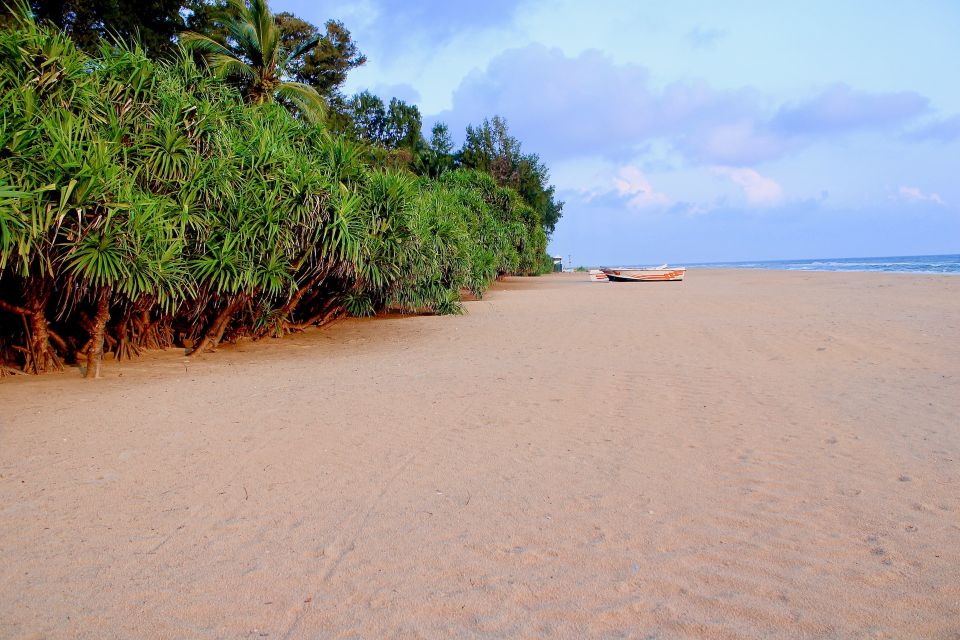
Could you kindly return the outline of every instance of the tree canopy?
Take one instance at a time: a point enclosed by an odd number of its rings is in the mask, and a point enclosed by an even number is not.
[[[129,0],[29,0],[29,8],[41,23],[49,21],[64,31],[79,48],[95,53],[104,37],[113,36],[123,41],[141,43],[151,58],[175,54],[177,40],[203,53],[212,69],[235,82],[250,102],[279,101],[316,120],[324,115],[329,131],[368,144],[372,154],[391,167],[404,167],[420,175],[435,177],[458,166],[488,172],[499,185],[514,188],[528,205],[538,212],[548,233],[553,232],[564,207],[549,182],[549,171],[537,154],[523,152],[520,141],[510,134],[506,120],[498,115],[466,129],[463,146],[455,151],[451,131],[441,122],[434,127],[429,141],[422,131],[423,118],[417,106],[395,97],[386,100],[366,90],[348,98],[341,93],[349,72],[368,61],[344,23],[330,18],[321,28],[289,12],[271,14],[265,0],[149,0],[140,3]]]
[[[104,355],[128,359],[149,348],[176,346],[200,354],[227,340],[279,336],[348,315],[368,315],[388,310],[412,313],[459,313],[464,289],[480,297],[494,279],[507,274],[534,275],[547,269],[546,236],[541,216],[520,192],[485,170],[458,163],[449,132],[440,124],[425,141],[417,108],[394,98],[387,107],[369,95],[364,100],[381,123],[370,137],[338,135],[324,123],[290,115],[280,85],[264,82],[284,82],[276,64],[283,46],[275,20],[253,2],[220,23],[230,34],[202,51],[217,56],[206,67],[187,54],[151,60],[143,48],[110,45],[86,54],[64,31],[22,15],[0,30],[0,373],[43,372],[74,361],[96,378]],[[240,70],[238,83],[229,71]]]
[[[313,87],[303,83],[284,79],[284,70],[301,63],[301,58],[318,45],[318,38],[307,39],[288,50],[283,46],[281,31],[265,0],[229,0],[228,5],[214,19],[222,31],[209,35],[192,31],[182,32],[180,42],[189,51],[199,52],[216,75],[236,80],[246,98],[256,104],[271,102],[279,98],[294,105],[303,116],[315,121],[322,119],[326,111],[326,105]]]
[[[357,138],[388,149],[399,149],[404,148],[413,151],[421,140],[422,118],[418,108],[397,98],[391,98],[389,105],[385,105],[383,99],[367,91],[356,94],[349,104],[349,111],[354,123],[354,132]]]
[[[0,4],[0,11],[5,12],[9,21],[11,11],[18,11],[24,3],[39,21],[53,24],[67,34],[78,47],[89,52],[95,51],[104,37],[117,37],[128,43],[139,42],[153,57],[168,54],[175,48],[172,38],[186,26],[182,11],[186,7],[181,0],[30,0],[22,3],[13,2]]]
[[[352,39],[350,31],[340,21],[328,20],[322,31],[312,24],[288,12],[275,15],[280,34],[283,51],[288,54],[309,42],[316,42],[304,55],[289,60],[283,71],[289,78],[311,86],[321,94],[328,97],[337,94],[346,80],[349,71],[366,63],[366,56],[361,53],[357,45]]]
[[[540,214],[548,233],[552,233],[562,214],[563,203],[555,199],[555,188],[549,184],[549,170],[536,153],[523,154],[521,142],[511,135],[506,120],[499,116],[484,120],[479,126],[467,126],[465,142],[458,155],[458,165],[489,172],[499,184],[513,188]]]

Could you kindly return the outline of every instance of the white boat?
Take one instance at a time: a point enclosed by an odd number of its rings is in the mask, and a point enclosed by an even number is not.
[[[628,268],[624,267],[612,268],[606,268],[600,269],[610,281],[617,282],[641,282],[664,281],[681,281],[684,279],[686,267],[669,267],[665,264],[658,267],[646,268]]]

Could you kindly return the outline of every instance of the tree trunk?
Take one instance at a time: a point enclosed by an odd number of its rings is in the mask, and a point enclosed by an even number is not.
[[[116,325],[114,331],[116,338],[116,344],[113,350],[115,359],[119,364],[124,358],[131,359],[136,355],[141,354],[131,333],[131,322],[132,310],[128,309],[122,313],[120,321]]]
[[[62,366],[50,342],[49,324],[45,314],[52,290],[52,284],[46,278],[34,283],[27,281],[25,289],[26,307],[30,314],[26,317],[28,321],[29,333],[28,339],[31,365],[28,369],[36,374],[41,374],[53,369],[60,370]]]
[[[110,289],[104,286],[98,294],[96,311],[91,331],[90,342],[87,349],[87,365],[86,378],[100,378],[103,353],[105,328],[109,318]]]
[[[312,284],[316,282],[319,277],[319,274],[306,283],[305,286],[297,289],[288,301],[280,310],[282,317],[286,319],[296,308]]]
[[[231,302],[225,306],[210,325],[206,333],[197,346],[191,350],[186,354],[189,356],[202,353],[209,348],[215,348],[219,343],[232,317],[236,312],[243,305],[247,298],[246,294],[240,294]]]
[[[69,352],[69,347],[65,339],[48,326],[47,330],[49,338],[54,344],[61,354],[66,354]]]
[[[171,345],[172,341],[165,330],[167,316],[161,316],[154,320],[151,319],[151,300],[147,300],[137,306],[139,307],[131,313],[130,322],[132,326],[131,335],[136,334],[136,339],[134,343],[135,348],[138,353],[147,350],[165,348]]]
[[[293,313],[304,299],[304,296],[308,293],[314,293],[317,286],[325,280],[330,271],[330,267],[325,267],[312,276],[301,286],[295,290],[285,305],[278,310],[278,316],[282,333],[300,330],[297,323],[293,322],[292,317]],[[272,328],[267,326],[258,331],[256,337],[261,338],[268,334]]]
[[[156,332],[154,324],[151,320],[149,308],[140,310],[140,316],[138,326],[139,339],[141,348],[146,349],[154,349],[159,348],[159,341],[156,336]]]
[[[291,324],[287,327],[294,330],[301,331],[307,328],[314,325],[319,327],[324,325],[331,321],[342,312],[343,307],[333,304],[328,305],[324,305],[323,309],[318,313],[304,322],[299,324]]]

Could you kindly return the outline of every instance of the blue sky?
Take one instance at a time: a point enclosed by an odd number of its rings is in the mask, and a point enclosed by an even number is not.
[[[340,1],[274,0],[273,10],[289,10],[319,25],[329,18],[343,20],[370,61],[349,78],[347,92],[368,89],[384,97],[396,96],[418,103],[428,125],[443,119],[461,139],[464,126],[496,114],[506,117],[514,134],[547,162],[566,209],[549,248],[578,264],[643,263],[954,253],[960,252],[960,5],[953,1],[897,2],[697,2],[490,0],[484,3],[435,0],[374,0]]]

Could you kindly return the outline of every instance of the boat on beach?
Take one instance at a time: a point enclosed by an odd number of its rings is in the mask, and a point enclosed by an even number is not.
[[[666,264],[661,266],[648,268],[628,268],[624,267],[610,268],[602,268],[601,272],[606,275],[609,280],[615,282],[642,282],[665,281],[681,281],[684,279],[686,267],[668,267]]]

